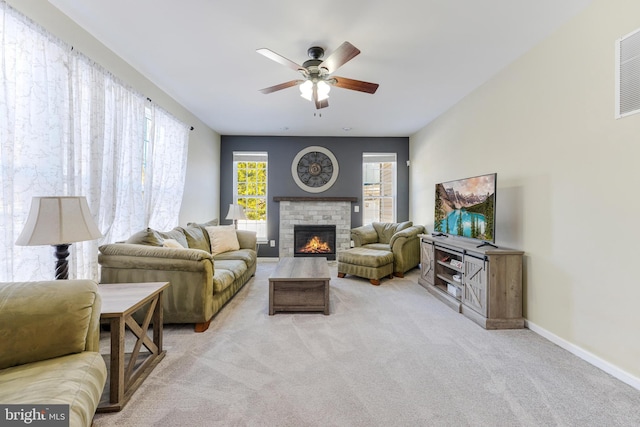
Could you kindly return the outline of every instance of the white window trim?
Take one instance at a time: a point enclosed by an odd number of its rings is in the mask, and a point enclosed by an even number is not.
[[[621,111],[622,107],[622,98],[627,97],[637,97],[639,92],[637,85],[632,84],[630,89],[629,87],[629,81],[626,80],[627,85],[625,86],[627,89],[624,94],[622,93],[623,89],[622,72],[622,43],[629,41],[635,45],[636,56],[632,58],[627,57],[626,62],[634,62],[637,64],[640,58],[637,54],[637,48],[640,41],[640,29],[638,29],[622,37],[615,42],[615,63],[616,67],[615,72],[615,118],[620,119],[635,114],[640,113],[640,108],[624,112]],[[633,81],[637,81],[638,76],[637,72],[631,77],[627,77]]]
[[[373,163],[386,162],[393,163],[393,187],[392,196],[382,196],[377,198],[381,199],[386,198],[391,198],[393,203],[393,217],[392,222],[395,222],[397,218],[397,188],[398,184],[397,171],[397,153],[386,152],[364,152],[362,158],[362,181],[363,221],[364,223],[364,214],[365,210],[364,205],[365,199],[370,196],[365,196],[365,183],[364,179],[365,163]]]
[[[268,180],[269,171],[268,162],[268,152],[256,151],[234,151],[232,155],[233,157],[233,188],[232,186],[233,203],[238,205],[238,196],[237,192],[238,184],[236,163],[242,161],[250,162],[252,161],[261,162],[266,161],[267,165],[266,175],[267,187],[264,196],[251,196],[257,198],[264,198],[266,207],[265,230],[265,235],[263,236],[258,235],[257,242],[259,244],[265,244],[269,242],[268,229],[268,220],[269,216],[268,205],[268,195],[269,191]],[[242,156],[242,160],[238,158]]]

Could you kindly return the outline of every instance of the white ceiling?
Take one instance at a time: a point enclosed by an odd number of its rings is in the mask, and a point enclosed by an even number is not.
[[[57,7],[221,135],[409,136],[441,114],[501,69],[538,43],[587,6],[592,0],[329,0],[313,3],[290,0],[108,0],[49,0]],[[256,53],[256,49],[266,47],[299,64],[307,60],[307,48],[316,45],[325,48],[327,56],[344,41],[349,41],[363,52],[340,68],[336,75],[381,84],[375,95],[337,88],[331,90],[328,108],[317,111],[312,103],[301,98],[296,86],[264,96],[259,89],[298,78],[299,74]]]

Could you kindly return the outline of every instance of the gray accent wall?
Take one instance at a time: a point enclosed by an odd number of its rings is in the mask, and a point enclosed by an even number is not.
[[[362,157],[364,152],[397,153],[397,221],[405,221],[409,219],[409,173],[407,163],[409,159],[409,137],[330,137],[232,136],[221,135],[220,167],[220,215],[222,224],[228,224],[232,221],[224,219],[233,198],[233,151],[260,151],[268,153],[268,239],[276,241],[276,247],[272,248],[267,244],[260,245],[258,255],[262,257],[278,257],[279,215],[279,203],[273,201],[273,197],[281,196],[288,197],[355,197],[359,200],[353,204],[351,216],[352,227],[362,225]],[[309,193],[298,187],[291,174],[291,165],[297,153],[308,146],[321,146],[331,151],[337,159],[339,167],[339,175],[334,185],[329,189],[320,193]],[[360,206],[360,212],[355,213],[353,207]]]

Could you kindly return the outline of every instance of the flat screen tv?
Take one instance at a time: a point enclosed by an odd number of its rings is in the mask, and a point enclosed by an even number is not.
[[[492,173],[479,176],[440,183],[436,184],[435,195],[434,235],[453,235],[493,243],[495,239],[496,173]]]

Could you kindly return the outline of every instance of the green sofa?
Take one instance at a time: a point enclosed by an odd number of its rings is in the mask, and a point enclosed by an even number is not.
[[[184,227],[177,227],[168,232],[163,232],[147,229],[137,233],[124,242],[103,245],[99,249],[98,261],[101,267],[100,283],[133,283],[166,281],[172,284],[163,294],[163,313],[164,323],[194,323],[196,332],[203,332],[208,328],[212,318],[238,291],[255,273],[257,261],[257,238],[255,232],[240,230],[235,230],[239,249],[212,254],[210,237],[207,228],[217,225],[217,221],[201,224],[191,223]],[[176,248],[163,246],[168,240],[181,244]]]
[[[34,405],[69,404],[69,426],[90,426],[107,380],[107,367],[99,351],[99,334],[101,300],[96,282],[88,280],[61,280],[53,281],[0,283],[0,404]]]
[[[418,236],[426,231],[423,225],[415,225],[410,221],[398,223],[388,223],[374,222],[351,230],[351,239],[354,243],[354,247],[359,247],[376,250],[392,252],[393,256],[393,274],[399,277],[403,277],[405,272],[416,267],[420,262],[420,240]]]

